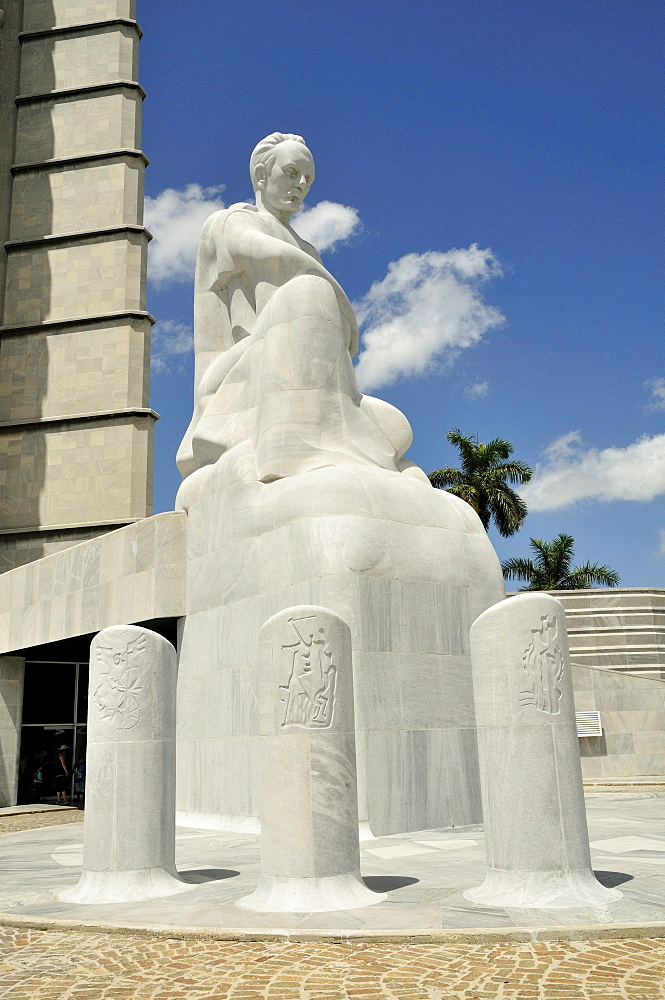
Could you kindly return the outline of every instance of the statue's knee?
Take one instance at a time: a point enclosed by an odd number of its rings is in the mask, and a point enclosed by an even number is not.
[[[284,323],[305,316],[320,317],[329,320],[339,316],[339,308],[334,290],[326,279],[317,275],[299,275],[284,284],[274,296],[271,305],[271,324]]]

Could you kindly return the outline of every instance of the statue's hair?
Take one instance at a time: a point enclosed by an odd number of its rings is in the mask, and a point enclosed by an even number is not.
[[[260,141],[255,147],[251,155],[249,165],[251,182],[255,190],[257,182],[255,175],[256,167],[261,164],[266,166],[269,172],[275,160],[275,147],[280,143],[286,141],[293,141],[298,142],[306,146],[305,140],[300,135],[275,132]]]

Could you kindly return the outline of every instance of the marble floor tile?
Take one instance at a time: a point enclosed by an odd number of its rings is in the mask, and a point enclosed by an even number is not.
[[[659,840],[651,838],[636,836],[624,836],[603,840],[591,841],[590,846],[595,849],[601,849],[614,854],[622,854],[637,851],[648,850],[665,852],[665,839]]]
[[[464,890],[482,884],[486,869],[482,827],[473,826],[378,838],[361,844],[361,868],[371,890],[386,893],[386,900],[374,906],[330,913],[277,915],[242,911],[234,903],[256,887],[260,873],[260,839],[252,834],[178,827],[176,855],[179,871],[192,886],[185,895],[133,904],[77,905],[58,901],[59,892],[77,882],[82,858],[82,824],[66,824],[11,834],[0,837],[0,911],[43,920],[60,919],[117,924],[134,928],[148,926],[220,928],[283,933],[308,930],[353,933],[365,930],[423,933],[440,928],[495,929],[517,927],[539,928],[589,924],[622,925],[652,923],[665,925],[665,838],[659,834],[665,827],[665,795],[647,799],[612,793],[587,801],[593,865],[602,883],[620,888],[624,897],[607,907],[572,910],[537,910],[490,908],[472,904],[463,897]]]

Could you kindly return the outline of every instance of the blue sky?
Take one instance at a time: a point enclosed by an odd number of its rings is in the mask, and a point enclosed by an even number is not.
[[[316,159],[317,175],[301,224],[303,235],[324,247],[324,261],[359,308],[365,337],[360,369],[365,388],[397,405],[411,421],[415,441],[408,455],[427,471],[458,462],[444,434],[455,425],[486,440],[500,435],[514,442],[515,456],[538,470],[525,497],[531,509],[523,530],[508,540],[491,533],[501,558],[527,554],[529,537],[575,536],[577,561],[606,562],[620,573],[623,586],[665,586],[665,354],[663,347],[662,156],[665,8],[659,0],[337,0],[333,3],[278,0],[138,0],[138,18],[143,30],[140,77],[145,90],[143,146],[149,158],[147,222],[152,231],[148,306],[156,318],[151,404],[162,416],[156,427],[155,511],[171,509],[179,480],[173,457],[192,410],[192,257],[201,223],[210,210],[251,198],[247,161],[255,142],[274,130],[303,134]]]

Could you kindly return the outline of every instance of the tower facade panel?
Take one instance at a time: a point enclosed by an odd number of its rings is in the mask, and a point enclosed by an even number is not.
[[[140,149],[142,91],[137,81],[139,31],[133,0],[16,0],[0,31],[0,89],[4,107],[0,144],[0,187],[6,210],[0,215],[2,304],[0,349],[0,571],[151,514],[154,413],[148,408],[150,317],[144,308],[148,235],[142,224],[145,158]]]

